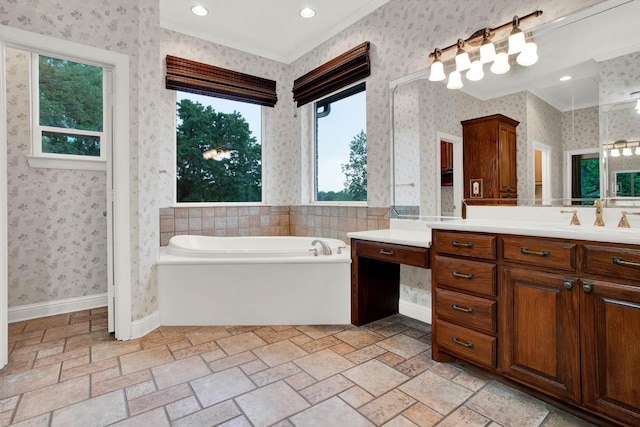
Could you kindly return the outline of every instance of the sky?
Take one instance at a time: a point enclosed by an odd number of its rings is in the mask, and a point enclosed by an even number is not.
[[[318,173],[319,191],[333,191],[338,192],[344,189],[345,178],[340,166],[349,162],[349,144],[363,129],[366,133],[366,93],[364,91],[331,104],[331,114],[319,120],[318,140],[319,146]],[[261,144],[261,106],[257,105],[183,92],[178,92],[178,99],[188,99],[206,106],[211,105],[214,110],[229,113],[237,111],[244,117],[258,143]]]

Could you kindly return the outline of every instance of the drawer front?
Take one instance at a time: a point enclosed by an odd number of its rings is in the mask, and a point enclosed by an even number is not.
[[[496,260],[496,237],[492,235],[488,235],[472,233],[458,232],[450,232],[437,230],[433,232],[434,244],[438,253],[444,253],[478,258]]]
[[[496,338],[488,335],[465,328],[442,320],[437,320],[437,342],[441,349],[462,359],[484,366],[492,368],[496,368]]]
[[[436,315],[451,322],[491,334],[495,334],[497,320],[496,311],[497,305],[496,301],[472,296],[443,289],[436,289]]]
[[[438,286],[444,286],[455,289],[480,295],[493,296],[497,296],[496,265],[489,263],[464,259],[436,255],[434,258],[434,264],[432,272]]]
[[[429,268],[429,249],[425,248],[365,241],[358,240],[356,243],[356,255],[360,257],[370,258],[389,262],[410,265],[425,268]]]
[[[623,247],[605,246],[585,244],[583,260],[584,264],[583,269],[587,273],[638,280],[640,277],[640,249],[636,249]]]
[[[503,259],[506,261],[524,263],[531,266],[536,266],[554,268],[563,270],[576,271],[576,244],[536,238],[503,236],[501,238],[503,253]]]

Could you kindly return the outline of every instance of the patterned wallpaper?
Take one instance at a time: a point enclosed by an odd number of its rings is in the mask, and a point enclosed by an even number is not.
[[[435,46],[449,45],[461,35],[473,33],[480,26],[509,21],[516,14],[528,13],[530,8],[512,0],[491,0],[470,3],[462,0],[392,0],[289,65],[282,64],[159,29],[159,0],[68,0],[64,2],[6,0],[5,5],[0,7],[0,24],[128,54],[130,58],[130,112],[131,186],[132,316],[135,321],[157,310],[154,262],[157,258],[159,235],[159,208],[166,207],[173,186],[167,186],[167,175],[172,167],[167,161],[167,148],[174,137],[167,129],[174,119],[168,108],[171,102],[162,86],[162,61],[169,42],[176,38],[182,52],[192,59],[206,59],[212,63],[277,79],[280,102],[267,119],[268,159],[266,178],[270,193],[268,202],[277,205],[293,205],[304,203],[302,195],[304,165],[308,160],[300,143],[303,139],[302,132],[308,128],[303,110],[294,108],[290,94],[292,80],[367,39],[371,42],[372,75],[367,79],[368,188],[369,207],[387,207],[390,199],[389,129],[390,125],[388,82],[426,67],[426,54]],[[601,0],[542,0],[535,5],[546,12],[538,22],[543,23],[596,3]],[[424,148],[427,158],[435,159],[435,150],[430,146]],[[434,177],[435,169],[423,168],[424,177]],[[428,135],[430,123],[421,124],[421,135]],[[433,191],[423,185],[426,197]]]
[[[567,150],[588,149],[593,148],[598,149],[600,144],[599,127],[599,107],[595,106],[562,113],[562,126],[563,150]]]
[[[7,170],[8,188],[9,308],[13,307],[55,300],[99,294],[107,292],[107,224],[103,213],[106,208],[106,172],[31,168],[28,164],[26,156],[30,154],[31,141],[30,124],[31,119],[29,81],[30,52],[6,48],[7,113]]]

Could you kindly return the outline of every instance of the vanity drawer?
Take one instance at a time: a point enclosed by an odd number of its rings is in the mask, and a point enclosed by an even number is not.
[[[449,257],[440,255],[436,255],[432,272],[437,285],[481,295],[492,296],[497,296],[496,273],[496,265],[489,263]]]
[[[387,262],[397,263],[425,268],[429,268],[429,249],[425,248],[375,242],[356,240],[356,256],[380,260]]]
[[[437,327],[437,342],[441,349],[453,355],[456,355],[465,360],[476,363],[480,365],[492,368],[496,368],[496,338],[488,335],[465,328],[442,320],[438,320]]]
[[[576,244],[537,238],[502,236],[501,240],[503,252],[503,257],[504,261],[523,263],[533,266],[547,267],[552,268],[570,271],[576,271]]]
[[[434,231],[434,243],[436,250],[440,253],[459,255],[492,260],[496,259],[496,237],[492,235],[460,232]]]
[[[636,280],[640,279],[640,249],[625,247],[605,246],[585,244],[583,260],[584,264],[583,269],[587,273],[631,279]]]
[[[491,300],[472,296],[457,292],[437,288],[435,291],[436,301],[436,316],[458,324],[491,334],[496,333],[496,314],[497,302]]]

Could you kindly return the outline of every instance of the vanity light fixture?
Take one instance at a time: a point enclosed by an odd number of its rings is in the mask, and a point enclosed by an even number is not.
[[[519,27],[520,19],[516,16],[514,16],[512,23],[513,28],[509,36],[508,41],[509,48],[508,53],[510,55],[522,52],[526,44],[525,35]]]
[[[478,81],[484,77],[483,64],[492,63],[490,70],[495,74],[503,74],[509,71],[511,67],[509,55],[516,55],[515,62],[522,66],[529,66],[534,64],[538,61],[537,46],[530,36],[528,42],[524,32],[519,28],[522,22],[532,18],[541,16],[543,12],[539,9],[522,17],[514,16],[513,20],[494,28],[484,28],[474,33],[466,39],[459,38],[456,43],[443,49],[436,48],[429,55],[433,60],[429,77],[429,81],[443,81],[446,77],[444,72],[445,64],[441,56],[445,53],[456,48],[455,61],[455,67],[447,67],[455,70],[450,73],[447,87],[451,89],[458,89],[463,87],[460,72],[468,70],[466,76],[469,81]],[[479,49],[479,55],[475,54],[477,59],[471,62],[470,55],[475,49]],[[449,57],[448,61],[453,58]]]
[[[617,140],[617,141],[603,145],[603,157],[616,157],[625,156],[640,155],[640,141],[635,141]]]
[[[444,72],[444,65],[440,59],[441,51],[436,48],[433,53],[435,59],[431,66],[429,80],[432,81],[441,81],[447,78]]]
[[[465,44],[462,39],[458,39],[457,45],[458,49],[455,58],[456,67],[456,71],[461,72],[466,70],[471,67],[471,63],[469,55],[464,48]]]
[[[620,157],[620,150],[617,148],[612,148],[610,151],[610,156],[613,157]]]
[[[204,16],[208,15],[209,12],[208,9],[201,5],[193,5],[191,9],[192,13],[193,13],[198,16]]]

